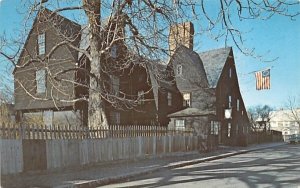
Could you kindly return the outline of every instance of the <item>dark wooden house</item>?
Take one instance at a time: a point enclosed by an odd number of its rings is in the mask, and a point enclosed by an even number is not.
[[[66,41],[67,36],[74,46],[89,51],[89,39],[87,26],[82,26],[46,9],[42,9],[38,14],[29,33],[25,44],[19,59],[18,66],[14,71],[15,87],[15,106],[18,116],[18,121],[34,123],[41,123],[49,125],[56,124],[87,125],[88,111],[88,105],[87,101],[78,99],[88,99],[89,95],[88,84],[89,86],[89,76],[87,73],[90,69],[90,63],[83,53],[74,50],[67,45],[56,46]],[[110,49],[107,54],[103,54],[102,61],[103,59],[102,68],[106,68],[103,74],[103,87],[105,98],[105,111],[108,118],[109,124],[127,125],[131,124],[150,125],[167,125],[169,120],[166,115],[178,110],[178,101],[181,101],[181,94],[176,90],[174,82],[163,81],[159,79],[157,72],[162,75],[166,70],[166,66],[156,61],[147,60],[136,56],[124,46],[121,39],[119,42],[112,44]],[[107,28],[113,31],[114,21],[109,22],[105,22]],[[121,27],[118,35],[124,35]],[[104,37],[109,37],[109,33],[107,32]],[[125,66],[120,70],[118,65]]]
[[[14,70],[15,100],[15,109],[17,113],[17,120],[24,122],[26,119],[33,118],[41,120],[50,126],[54,120],[67,123],[82,123],[81,117],[84,106],[76,102],[76,98],[80,94],[76,92],[74,81],[78,79],[76,71],[70,71],[77,66],[78,53],[67,45],[58,45],[67,40],[64,37],[68,37],[70,43],[75,46],[79,46],[81,26],[61,16],[46,9],[43,9],[36,14],[38,14],[29,33],[20,55],[18,62],[18,67]],[[66,71],[63,75],[58,73]]]
[[[194,52],[190,40],[177,40],[184,41],[179,43],[169,62],[169,66],[173,69],[176,82],[176,86],[182,95],[183,103],[183,109],[168,115],[171,120],[168,126],[177,129],[191,129],[195,131],[204,138],[213,135],[218,138],[218,142],[226,144],[238,144],[245,143],[249,128],[249,122],[242,96],[241,97],[232,48],[231,47],[212,50],[207,52],[199,53]],[[177,37],[191,38],[193,34],[187,35],[185,31],[183,36],[178,35]],[[192,24],[183,24],[188,27],[187,31],[191,31]],[[180,28],[185,29],[185,27]]]
[[[150,60],[137,56],[126,47],[121,40],[111,46],[109,51],[102,58],[105,71],[102,82],[105,98],[105,111],[108,118],[109,124],[127,125],[131,124],[169,126],[178,129],[193,129],[204,137],[211,134],[218,135],[219,141],[225,143],[237,143],[239,138],[247,133],[248,120],[243,100],[239,90],[237,74],[235,69],[233,53],[231,48],[218,49],[198,54],[193,51],[193,35],[194,29],[192,23],[184,23],[179,30],[171,26],[170,47],[172,55],[167,65],[155,60]],[[63,36],[67,36],[71,44],[85,50],[89,50],[88,34],[85,26],[81,26],[51,11],[44,9],[38,13],[39,15],[34,22],[19,59],[18,66],[14,71],[15,81],[15,106],[18,120],[23,122],[30,117],[39,117],[42,123],[49,125],[55,123],[87,126],[88,104],[83,98],[88,99],[89,91],[84,85],[89,85],[89,77],[87,73],[90,69],[89,61],[83,54],[66,45],[58,45],[66,41]],[[126,66],[121,69],[117,67],[127,61]],[[114,23],[110,22],[106,27],[113,28]],[[225,111],[229,112],[229,117],[225,119]],[[122,28],[118,34],[124,35]],[[109,33],[103,34],[109,38]]]

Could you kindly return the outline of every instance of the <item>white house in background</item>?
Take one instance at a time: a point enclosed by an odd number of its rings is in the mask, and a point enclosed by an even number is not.
[[[270,118],[270,129],[272,130],[281,131],[285,141],[287,141],[291,135],[296,134],[300,134],[299,122],[300,112],[300,108],[294,110],[294,115],[291,110],[283,110],[283,109],[271,112]],[[297,119],[295,116],[295,113],[298,117],[298,121],[297,123]]]

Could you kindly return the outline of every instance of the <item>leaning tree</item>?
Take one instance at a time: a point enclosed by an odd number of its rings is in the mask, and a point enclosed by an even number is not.
[[[34,17],[39,16],[38,12],[46,7],[52,11],[51,16],[42,19],[48,19],[59,32],[61,25],[53,20],[53,15],[63,14],[83,26],[78,32],[78,36],[82,34],[84,29],[88,32],[89,48],[82,48],[74,43],[77,39],[65,33],[59,33],[65,39],[52,47],[43,57],[30,56],[26,61],[29,63],[50,61],[52,54],[63,46],[67,46],[73,50],[84,55],[90,63],[90,69],[83,70],[89,77],[89,82],[85,84],[81,83],[75,83],[89,89],[89,97],[84,96],[71,100],[75,101],[88,100],[89,125],[106,125],[108,121],[104,112],[105,103],[128,108],[134,108],[139,99],[135,98],[121,97],[108,92],[105,86],[104,80],[112,72],[107,66],[104,56],[110,52],[114,44],[121,41],[127,52],[123,60],[114,65],[114,71],[128,68],[133,63],[148,68],[148,64],[166,62],[170,53],[168,43],[168,32],[171,25],[187,21],[191,21],[202,26],[194,35],[208,34],[213,40],[224,40],[225,44],[234,45],[244,54],[255,56],[254,50],[244,45],[243,32],[238,28],[237,23],[245,22],[250,19],[268,19],[275,15],[282,15],[292,19],[299,15],[299,11],[292,8],[296,6],[299,8],[299,1],[271,0],[219,0],[213,1],[213,11],[209,5],[212,1],[206,0],[124,0],[70,0],[63,2],[56,0],[31,0],[23,2],[24,23],[19,39],[15,36],[11,39],[3,35],[0,44],[0,56],[17,68],[23,68],[17,62],[25,42],[25,38],[33,21]],[[48,79],[52,80],[54,87],[62,82],[74,82],[74,80],[60,79],[59,75],[75,70],[65,70],[58,72],[53,72],[46,68]],[[36,100],[63,100],[55,97],[42,98],[34,95],[29,91],[25,92]],[[159,79],[164,79],[157,70],[155,77]],[[75,69],[83,69],[81,66]]]

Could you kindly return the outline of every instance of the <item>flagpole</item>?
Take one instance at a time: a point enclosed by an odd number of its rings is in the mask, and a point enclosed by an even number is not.
[[[257,73],[255,72],[263,71],[274,68],[274,66],[270,66],[272,67],[267,67],[263,69],[258,70],[249,72],[250,73],[246,73],[245,75],[250,74]]]

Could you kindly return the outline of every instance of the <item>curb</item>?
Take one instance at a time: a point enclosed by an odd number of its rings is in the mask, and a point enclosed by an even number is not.
[[[237,155],[251,152],[280,146],[287,144],[285,143],[281,143],[281,144],[265,146],[251,149],[248,149],[231,152],[203,158],[199,159],[190,160],[190,161],[179,162],[175,164],[170,164],[163,166],[159,167],[155,167],[151,169],[144,170],[139,172],[135,172],[122,175],[94,180],[92,180],[84,182],[76,183],[72,185],[65,185],[54,187],[57,188],[66,188],[66,187],[70,188],[70,187],[74,188],[93,187],[107,185],[114,183],[120,182],[124,180],[136,177],[138,175],[145,175],[149,174],[165,169],[170,169],[182,167],[205,162],[229,157]]]

